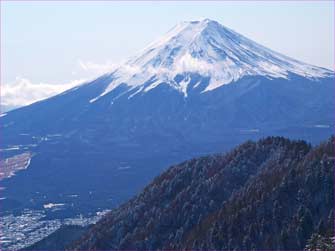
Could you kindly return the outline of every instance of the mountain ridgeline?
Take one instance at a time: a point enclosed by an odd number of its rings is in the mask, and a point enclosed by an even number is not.
[[[76,241],[67,247],[68,249],[85,250],[178,250],[182,249],[191,250],[303,250],[314,234],[328,238],[334,235],[333,229],[334,211],[333,169],[334,163],[334,137],[314,148],[303,141],[293,141],[280,137],[269,137],[256,142],[248,141],[226,154],[214,155],[193,159],[171,167],[155,179],[138,195],[118,208],[113,210]]]

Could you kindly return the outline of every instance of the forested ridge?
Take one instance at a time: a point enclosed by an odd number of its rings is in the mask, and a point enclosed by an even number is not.
[[[334,137],[314,148],[304,141],[293,141],[280,137],[269,137],[256,142],[249,141],[237,147],[227,154],[220,154],[196,158],[171,167],[161,175],[156,178],[137,196],[112,211],[74,242],[68,245],[67,249],[88,250],[104,250],[109,249],[128,250],[132,249],[143,250],[168,249],[173,250],[187,249],[200,250],[303,250],[332,250],[334,239],[333,225],[334,217],[333,213],[334,197],[333,187],[334,145]]]
[[[333,234],[333,206],[334,202],[333,183],[334,150],[333,137],[315,148],[303,141],[293,141],[280,137],[270,137],[256,142],[246,142],[228,153],[197,158],[171,167],[144,189],[142,193],[113,211],[94,226],[84,235],[69,247],[72,249],[138,249],[142,250],[165,249],[227,250],[275,249],[285,250],[298,250],[324,244],[331,248],[331,238]]]

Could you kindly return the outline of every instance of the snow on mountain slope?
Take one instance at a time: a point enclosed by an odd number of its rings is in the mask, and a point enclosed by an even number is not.
[[[181,74],[196,73],[210,78],[209,84],[202,92],[211,91],[225,84],[231,83],[245,76],[264,76],[270,78],[288,78],[290,73],[296,74],[303,77],[310,78],[317,78],[329,76],[333,73],[329,70],[303,63],[273,51],[260,45],[245,37],[223,26],[217,22],[207,19],[201,21],[183,22],[178,24],[165,35],[157,41],[149,45],[138,55],[130,59],[126,63],[115,70],[111,75],[113,80],[102,94],[90,101],[93,102],[111,91],[124,82],[130,89],[141,87],[137,90],[135,95],[140,92],[146,92],[154,88],[163,82],[180,91],[186,98],[189,80],[184,80],[177,83],[174,79],[177,74]],[[143,87],[149,81],[151,82],[149,86]]]

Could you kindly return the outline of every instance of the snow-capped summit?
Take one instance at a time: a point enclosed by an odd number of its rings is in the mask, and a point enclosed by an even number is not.
[[[231,83],[245,76],[264,76],[270,78],[288,78],[290,73],[296,74],[308,78],[317,78],[327,76],[333,73],[329,70],[307,64],[298,61],[273,51],[261,45],[210,19],[205,19],[200,21],[180,22],[165,35],[142,50],[140,54],[132,58],[112,73],[113,81],[100,96],[102,96],[116,88],[119,84],[124,83],[132,89],[139,86],[143,86],[137,91],[148,91],[154,88],[161,83],[166,83],[179,90],[187,97],[187,80],[177,83],[174,79],[177,74],[181,74],[196,73],[210,78],[209,85],[201,92],[211,91],[225,84]],[[152,82],[148,87],[143,85],[149,80]],[[96,97],[93,101],[100,97]]]

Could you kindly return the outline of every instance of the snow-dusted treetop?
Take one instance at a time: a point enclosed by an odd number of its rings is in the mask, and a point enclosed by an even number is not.
[[[182,22],[177,25],[173,28],[165,35],[142,50],[140,54],[132,58],[118,68],[111,74],[114,80],[111,83],[101,95],[90,102],[92,102],[111,91],[123,82],[132,88],[136,88],[141,87],[138,92],[149,90],[164,82],[181,91],[187,97],[187,80],[177,83],[172,79],[178,74],[197,73],[201,75],[210,77],[210,83],[203,92],[210,91],[215,89],[225,84],[231,83],[245,76],[264,76],[270,78],[287,78],[290,72],[308,78],[317,78],[329,76],[333,74],[330,70],[310,65],[293,59],[271,50],[259,44],[212,20],[205,19],[200,21]],[[144,83],[150,79],[154,79],[151,85],[144,87]]]

